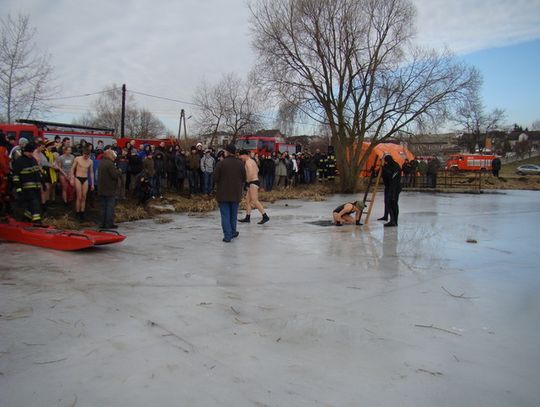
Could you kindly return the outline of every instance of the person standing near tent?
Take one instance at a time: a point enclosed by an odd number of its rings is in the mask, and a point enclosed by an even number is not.
[[[398,205],[399,195],[401,191],[401,169],[398,163],[394,161],[391,155],[386,155],[384,158],[384,164],[382,170],[382,176],[385,187],[385,197],[388,196],[388,210],[390,217],[390,221],[384,224],[385,227],[393,227],[398,226],[399,205]]]

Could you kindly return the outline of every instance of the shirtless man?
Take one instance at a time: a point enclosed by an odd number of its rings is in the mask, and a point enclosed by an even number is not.
[[[360,220],[362,210],[365,205],[359,201],[355,201],[351,203],[346,203],[335,208],[333,212],[333,223],[337,226],[341,226],[344,224],[352,224],[361,225]],[[355,219],[352,218],[352,213],[355,213]]]
[[[246,223],[250,223],[250,218],[252,207],[257,208],[262,215],[262,219],[257,224],[263,224],[269,221],[269,218],[265,211],[263,206],[258,199],[258,191],[260,185],[258,175],[258,167],[255,161],[249,156],[249,152],[245,150],[241,150],[239,154],[240,159],[244,162],[245,166],[247,183],[246,202],[246,213],[245,218],[237,220],[240,222]]]
[[[75,158],[71,171],[71,176],[74,180],[76,195],[76,215],[79,220],[84,220],[84,216],[87,192],[89,187],[88,177],[90,177],[91,183],[91,190],[94,190],[93,167],[93,163],[90,157],[90,149],[86,147],[83,151],[83,155]]]

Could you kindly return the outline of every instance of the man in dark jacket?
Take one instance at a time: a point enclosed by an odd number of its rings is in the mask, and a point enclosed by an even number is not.
[[[183,150],[176,150],[174,162],[176,171],[176,182],[178,194],[182,194],[186,177],[187,177],[187,160]]]
[[[142,159],[138,156],[135,148],[132,148],[128,153],[128,163],[127,178],[126,183],[127,187],[132,193],[135,189],[135,183],[136,185],[138,175],[143,171],[143,164]]]
[[[153,178],[154,186],[154,192],[156,196],[162,198],[162,187],[166,172],[165,171],[165,156],[163,151],[157,148],[155,154],[153,155],[155,172],[154,179]]]
[[[405,159],[402,167],[403,177],[404,175],[403,186],[406,187],[410,187],[411,185],[411,176],[412,168],[411,164],[408,159]]]
[[[499,157],[495,157],[492,161],[492,173],[495,177],[499,178],[499,172],[501,168],[502,164],[500,159]]]
[[[431,188],[436,188],[437,178],[437,174],[440,168],[441,168],[441,164],[437,157],[435,157],[428,161],[426,176],[427,186]]]
[[[116,154],[112,149],[108,149],[104,153],[98,168],[98,192],[101,202],[101,217],[102,221],[100,227],[103,228],[118,228],[114,223],[114,213],[117,190],[118,180],[120,176],[120,171],[115,167],[114,162],[116,158]]]
[[[196,194],[199,192],[200,180],[199,171],[200,173],[200,157],[195,146],[192,146],[188,157],[187,164],[187,172],[191,194]]]
[[[401,191],[401,169],[398,163],[394,161],[391,155],[387,155],[383,158],[385,163],[382,170],[382,176],[385,187],[385,193],[388,197],[388,210],[390,217],[390,221],[384,224],[385,227],[391,227],[398,226],[399,205],[398,205],[399,195]]]
[[[265,191],[272,191],[275,178],[275,162],[268,153],[261,161],[261,175],[263,179],[263,187]]]
[[[246,173],[244,163],[239,159],[235,157],[236,149],[234,145],[230,144],[225,148],[225,158],[219,161],[214,172],[214,179],[217,186],[216,199],[219,205],[221,217],[221,224],[224,235],[223,242],[229,242],[240,234],[236,231],[237,221],[237,215],[239,204],[242,198],[243,190],[243,186],[246,181]]]

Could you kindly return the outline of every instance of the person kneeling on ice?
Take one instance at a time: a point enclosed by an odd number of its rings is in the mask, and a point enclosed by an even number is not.
[[[352,224],[361,225],[360,220],[361,214],[365,204],[359,201],[353,201],[355,202],[347,203],[343,204],[334,209],[333,214],[333,223],[337,226],[341,226],[344,224]],[[350,215],[355,214],[354,218]]]

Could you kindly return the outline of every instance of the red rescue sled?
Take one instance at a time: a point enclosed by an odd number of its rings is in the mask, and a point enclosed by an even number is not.
[[[0,239],[15,242],[53,249],[59,250],[70,251],[79,250],[94,246],[115,243],[123,241],[126,237],[113,231],[101,231],[87,230],[79,231],[55,229],[54,227],[34,224],[25,222],[19,222],[9,218],[0,221]]]

